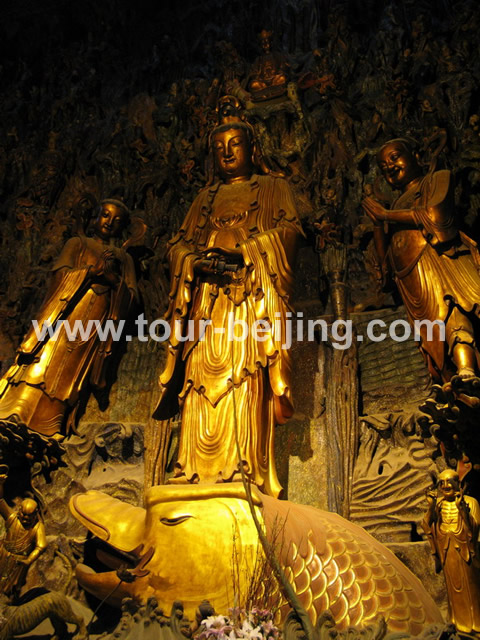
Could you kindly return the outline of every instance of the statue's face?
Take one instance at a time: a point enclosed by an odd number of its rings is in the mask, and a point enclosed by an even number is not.
[[[103,203],[101,209],[94,226],[96,235],[101,238],[107,240],[113,237],[117,237],[121,232],[124,226],[124,212],[118,207],[111,203]]]
[[[271,36],[266,36],[261,39],[261,45],[265,53],[267,54],[271,51],[271,47],[272,41]]]
[[[249,142],[247,132],[242,129],[232,129],[215,133],[213,139],[213,147],[216,165],[222,179],[226,182],[249,178],[252,170],[251,163],[251,151]]]
[[[30,499],[26,499],[21,503],[20,508],[18,513],[18,517],[21,523],[24,528],[30,528],[36,523],[37,519],[37,506],[35,502]]]
[[[378,161],[379,167],[385,179],[392,188],[397,189],[404,189],[410,182],[421,174],[421,170],[415,157],[402,142],[391,142],[384,146],[380,151],[378,155]]]
[[[438,486],[441,493],[445,499],[449,500],[453,500],[455,497],[455,495],[459,488],[457,476],[449,475],[445,475],[441,474],[439,478]]]

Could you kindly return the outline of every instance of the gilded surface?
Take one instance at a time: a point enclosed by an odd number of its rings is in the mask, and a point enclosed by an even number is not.
[[[17,358],[0,383],[0,418],[16,417],[30,428],[45,435],[50,436],[62,430],[67,412],[76,405],[81,390],[86,380],[98,388],[105,387],[105,365],[114,348],[112,337],[100,343],[96,330],[85,338],[79,333],[72,340],[62,328],[54,340],[47,337],[40,339],[31,327],[18,350]],[[132,259],[125,251],[112,243],[115,231],[122,228],[115,218],[121,218],[118,208],[105,203],[96,224],[96,237],[79,236],[69,239],[52,268],[53,278],[51,288],[36,319],[40,330],[46,322],[54,326],[60,320],[68,320],[72,329],[80,322],[86,330],[90,321],[98,321],[101,327],[109,319],[115,323],[126,316],[136,294],[136,279]]]
[[[7,477],[2,473],[0,477],[0,515],[5,521],[5,536],[0,543],[0,593],[10,596],[18,594],[24,582],[29,567],[45,549],[47,545],[44,525],[38,518],[38,511],[36,502],[30,499],[25,499],[17,510],[11,509],[3,498],[3,485]]]
[[[280,96],[286,92],[286,87],[288,79],[288,64],[284,55],[277,52],[272,52],[272,39],[273,33],[263,29],[259,37],[264,54],[257,58],[252,66],[248,83],[248,88],[252,95],[253,99],[257,101],[266,100]]]
[[[118,605],[124,596],[132,594],[146,598],[154,593],[161,606],[169,607],[176,598],[182,598],[188,616],[192,616],[200,600],[207,598],[217,611],[226,611],[233,603],[234,596],[229,587],[235,546],[243,590],[251,571],[259,540],[240,484],[232,483],[227,485],[154,487],[147,493],[145,510],[133,507],[95,491],[75,496],[70,505],[73,515],[91,531],[113,546],[126,551],[126,541],[132,549],[143,542],[139,557],[154,549],[153,558],[142,566],[149,574],[128,585],[122,584],[110,600]],[[442,620],[438,610],[421,584],[392,553],[362,529],[337,515],[263,495],[254,491],[257,513],[262,518],[269,539],[276,537],[278,554],[288,577],[313,621],[329,607],[340,629],[368,623],[381,615],[385,617],[391,630],[408,631],[415,636],[425,624]],[[119,582],[115,572],[96,574],[81,565],[76,573],[82,586],[99,597],[106,597]],[[289,611],[286,605],[281,608],[282,619]]]
[[[478,353],[475,349],[474,326],[480,294],[480,278],[478,272],[478,252],[476,244],[457,229],[454,206],[454,189],[449,171],[431,171],[423,178],[418,161],[404,140],[394,140],[383,146],[378,157],[380,168],[387,182],[393,187],[402,191],[389,210],[385,209],[369,195],[362,203],[366,212],[374,221],[377,251],[381,260],[391,269],[411,323],[423,320],[445,322],[445,342],[439,337],[438,329],[433,332],[433,338],[429,339],[426,325],[420,326],[421,347],[433,377],[449,379],[454,372],[464,378],[473,377],[478,370]],[[389,234],[385,235],[384,222],[388,223]]]
[[[224,134],[227,144],[238,145],[232,152],[226,148],[219,152],[227,159],[221,173],[224,181],[202,191],[194,202],[179,233],[170,243],[169,255],[172,279],[168,317],[172,326],[166,366],[160,378],[162,396],[155,417],[163,420],[178,412],[178,397],[182,411],[181,439],[176,474],[188,481],[205,483],[231,481],[238,469],[233,416],[237,418],[242,461],[249,478],[265,492],[278,497],[281,490],[276,473],[273,455],[273,431],[275,423],[284,423],[293,413],[290,383],[290,360],[288,352],[284,347],[285,326],[293,280],[292,268],[298,237],[301,231],[291,193],[285,180],[268,175],[250,175],[246,134],[240,129],[232,129]],[[199,272],[197,265],[202,256],[219,255],[239,261],[239,269],[230,273]],[[240,179],[229,180],[229,154],[244,153],[240,160]],[[260,339],[256,339],[252,329],[256,322],[262,322]],[[199,323],[209,320],[203,339],[199,338]],[[187,319],[193,321],[196,330],[188,333]],[[181,327],[182,335],[175,335],[175,323]],[[241,323],[247,327],[244,340]],[[237,339],[231,340],[231,329]]]
[[[423,525],[430,542],[438,564],[443,570],[447,592],[450,619],[460,632],[480,632],[480,565],[478,555],[478,537],[480,526],[480,506],[474,498],[462,494],[459,487],[458,474],[450,469],[440,473],[438,494],[429,494],[429,509],[424,519]]]

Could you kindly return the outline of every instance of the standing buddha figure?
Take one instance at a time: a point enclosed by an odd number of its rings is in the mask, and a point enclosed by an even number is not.
[[[298,241],[302,232],[289,186],[283,178],[257,174],[255,164],[256,148],[251,127],[231,115],[226,122],[217,127],[210,136],[219,181],[201,191],[193,203],[179,232],[168,244],[171,269],[170,307],[167,313],[172,329],[165,369],[160,378],[161,398],[154,417],[161,419],[172,417],[181,409],[181,436],[174,481],[201,483],[229,482],[240,479],[235,433],[237,429],[241,462],[248,479],[266,493],[277,497],[281,492],[274,461],[274,427],[289,419],[293,412],[290,376],[290,357],[287,349],[282,347],[293,284],[293,265]],[[208,321],[203,337],[199,335],[198,322]],[[188,320],[193,321],[195,329],[187,333]],[[238,331],[240,322],[247,328]]]

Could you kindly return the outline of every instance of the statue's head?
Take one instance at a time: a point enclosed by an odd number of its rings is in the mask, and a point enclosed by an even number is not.
[[[95,235],[104,240],[120,236],[123,230],[129,224],[129,210],[121,200],[113,199],[106,199],[101,202],[100,210],[94,224],[94,229]]]
[[[377,155],[377,161],[380,169],[385,179],[390,186],[395,189],[405,189],[409,183],[416,178],[422,175],[422,170],[419,161],[418,153],[414,149],[410,142],[407,139],[400,138],[390,140],[382,146]]]
[[[269,30],[264,29],[260,32],[259,37],[260,43],[263,49],[266,54],[270,52],[272,44],[273,32]]]
[[[223,181],[229,183],[249,179],[253,171],[253,167],[254,143],[251,128],[246,124],[242,122],[228,122],[217,127],[211,134],[211,143],[217,172]]]
[[[439,475],[438,480],[438,487],[444,498],[448,499],[453,500],[460,487],[460,481],[459,476],[457,472],[451,469],[446,469]]]
[[[22,501],[18,513],[18,518],[25,529],[26,528],[30,528],[36,524],[38,517],[38,506],[36,502],[29,498]]]

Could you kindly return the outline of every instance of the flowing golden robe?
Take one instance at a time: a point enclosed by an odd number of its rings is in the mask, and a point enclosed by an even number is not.
[[[473,631],[480,632],[480,564],[478,556],[478,537],[480,522],[480,506],[476,500],[468,496],[463,496],[468,508],[468,524],[460,513],[454,501],[443,500],[436,505],[437,521],[431,522],[426,518],[423,523],[423,527],[430,539],[434,550],[440,561],[443,569],[448,598],[450,620],[456,625],[458,631],[470,633]]]
[[[288,184],[281,178],[253,175],[249,181],[230,184],[219,183],[202,191],[194,202],[179,232],[170,243],[169,255],[172,281],[168,317],[172,330],[165,369],[160,378],[161,398],[154,417],[161,419],[172,417],[182,407],[181,439],[176,474],[194,482],[218,482],[231,480],[239,468],[235,440],[235,417],[238,425],[239,442],[243,466],[251,480],[265,492],[277,497],[281,490],[274,465],[273,434],[275,424],[284,423],[293,413],[290,382],[290,361],[288,351],[282,347],[293,279],[292,269],[298,237],[302,233]],[[194,262],[205,249],[217,247],[233,250],[239,244],[245,267],[230,275],[197,277],[194,273]],[[249,336],[243,340],[231,340],[228,333],[233,321],[243,321],[249,329]],[[266,321],[260,341],[252,337],[252,325],[259,320]],[[200,340],[198,329],[200,320],[211,321]],[[238,326],[232,334],[239,339],[242,332]],[[188,333],[188,320],[192,320],[195,330]]]
[[[111,335],[106,341],[100,341],[94,329],[86,340],[78,333],[75,340],[69,340],[66,332],[62,329],[55,340],[46,338],[40,341],[32,326],[19,348],[17,358],[0,383],[0,420],[15,415],[30,428],[50,437],[61,430],[67,409],[76,406],[81,388],[87,380],[98,389],[105,386],[105,364],[112,351],[113,341]],[[108,318],[116,323],[127,315],[131,304],[136,295],[136,280],[132,258],[122,249],[104,244],[94,238],[75,237],[69,239],[53,267],[54,279],[51,289],[38,315],[37,321],[40,329],[46,322],[54,326],[59,320],[68,320],[72,329],[76,321],[86,328],[89,320],[98,320],[102,327]],[[116,288],[98,279],[93,281],[88,268],[94,265],[106,249],[113,251],[120,280]]]
[[[446,323],[446,341],[427,340],[427,327],[420,327],[421,348],[432,375],[437,378],[445,376],[447,364],[446,355],[451,353],[456,343],[460,342],[475,345],[470,322],[480,312],[480,277],[478,271],[478,252],[475,242],[457,230],[453,197],[453,188],[448,171],[438,171],[418,185],[406,191],[394,202],[392,210],[412,209],[416,223],[410,228],[404,224],[394,226],[387,255],[397,285],[411,323],[417,320],[440,320]]]

